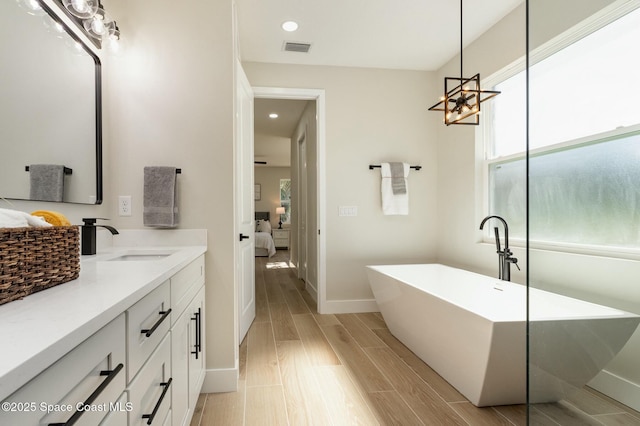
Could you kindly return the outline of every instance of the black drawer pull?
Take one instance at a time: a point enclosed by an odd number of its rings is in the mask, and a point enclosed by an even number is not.
[[[152,328],[148,329],[144,329],[140,331],[143,335],[144,333],[146,337],[150,337],[158,327],[168,316],[171,312],[172,310],[171,308],[166,311],[160,311],[159,314],[162,315],[160,319],[154,324]]]
[[[104,370],[100,371],[100,376],[107,376],[105,380],[97,387],[87,399],[84,403],[83,406],[91,405],[123,368],[123,364],[119,363],[113,370]],[[85,410],[81,410],[75,412],[72,416],[67,422],[61,423],[49,423],[49,426],[71,426],[75,424],[85,412]]]
[[[164,387],[162,393],[153,410],[151,414],[146,414],[142,415],[142,419],[148,419],[146,424],[151,425],[169,388],[173,379],[171,378],[166,382],[160,383],[160,386]]]
[[[202,338],[201,315],[201,308],[198,308],[198,312],[194,313],[195,317],[192,317],[191,320],[196,322],[195,325],[195,338],[196,342],[194,346],[194,350],[190,353],[195,355],[195,359],[199,359],[199,354],[202,350]]]

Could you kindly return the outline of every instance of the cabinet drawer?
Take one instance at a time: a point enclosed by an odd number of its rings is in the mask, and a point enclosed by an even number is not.
[[[170,336],[165,337],[131,384],[129,388],[132,410],[129,414],[129,426],[140,426],[149,424],[161,426],[169,414],[171,403],[172,383],[170,361],[171,354],[170,345]]]
[[[125,391],[118,400],[110,407],[109,412],[100,425],[101,426],[120,426],[127,425],[127,421],[128,413],[131,409],[131,405],[128,401],[128,395]]]
[[[76,347],[5,400],[17,411],[0,411],[0,425],[44,425],[67,422],[74,417],[76,425],[97,425],[108,415],[113,403],[122,395],[125,388],[125,315],[121,315]]]
[[[171,292],[172,324],[176,321],[179,316],[189,304],[200,284],[204,283],[204,255],[200,257],[188,265],[183,269],[174,275],[170,280]]]
[[[168,280],[127,310],[127,349],[128,361],[127,378],[129,383],[134,378],[142,366],[165,336],[169,330],[171,313],[170,304],[170,292]]]

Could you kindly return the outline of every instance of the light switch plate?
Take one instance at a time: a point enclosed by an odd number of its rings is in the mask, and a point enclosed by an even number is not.
[[[339,206],[339,216],[351,217],[356,216],[357,216],[358,210],[357,206]]]

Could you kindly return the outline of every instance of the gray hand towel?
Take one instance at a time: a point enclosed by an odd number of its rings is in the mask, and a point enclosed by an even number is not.
[[[151,227],[159,227],[172,228],[178,226],[178,208],[176,202],[176,174],[177,170],[175,167],[157,166],[155,167],[144,167],[143,220],[143,225]]]
[[[394,195],[401,194],[406,194],[405,173],[404,164],[401,162],[391,162],[389,163],[392,181],[392,190]]]
[[[64,193],[64,165],[42,164],[33,164],[29,165],[30,181],[30,200],[62,202]]]

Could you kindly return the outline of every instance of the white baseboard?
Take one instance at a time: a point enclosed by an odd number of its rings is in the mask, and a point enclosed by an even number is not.
[[[316,286],[309,282],[305,282],[305,290],[310,294],[313,299],[313,300],[317,302],[318,299],[317,294],[317,290]]]
[[[603,370],[593,379],[587,385],[606,395],[611,397],[632,408],[635,410],[640,411],[640,385],[629,381],[606,370]]]
[[[357,300],[327,300],[324,305],[324,310],[323,314],[359,313],[372,312],[379,312],[379,309],[375,299],[361,299]]]
[[[230,368],[228,369],[207,369],[205,375],[204,381],[201,392],[202,393],[236,392],[238,388],[238,382],[239,372],[238,368]]]

